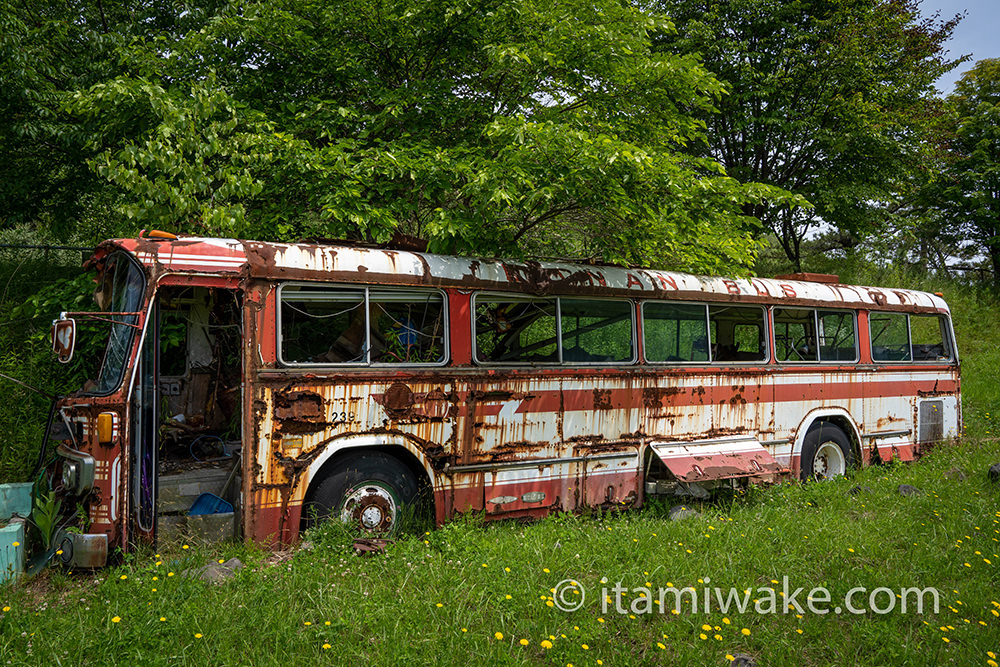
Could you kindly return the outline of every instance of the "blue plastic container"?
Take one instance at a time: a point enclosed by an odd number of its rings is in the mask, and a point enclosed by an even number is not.
[[[230,513],[234,511],[232,504],[217,495],[210,493],[202,493],[194,502],[188,512],[188,515],[196,515],[217,514]]]

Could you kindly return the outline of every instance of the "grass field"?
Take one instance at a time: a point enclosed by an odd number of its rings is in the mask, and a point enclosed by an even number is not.
[[[956,445],[938,447],[915,464],[872,467],[828,483],[774,485],[700,506],[701,516],[670,522],[665,505],[652,505],[641,511],[602,515],[561,515],[533,523],[480,524],[474,518],[399,539],[382,555],[364,559],[353,554],[348,537],[332,525],[311,534],[300,551],[276,554],[241,545],[134,554],[125,564],[94,573],[68,573],[52,568],[38,578],[0,589],[0,664],[491,664],[588,665],[661,664],[726,665],[738,654],[751,655],[759,665],[998,665],[1000,636],[1000,485],[987,481],[987,466],[1000,460],[996,327],[999,312],[993,300],[970,291],[950,295],[962,356],[966,437]],[[671,612],[673,598],[656,605],[656,588],[693,588],[703,602],[705,589],[749,591],[750,609],[721,611],[713,594],[711,610]],[[182,575],[184,570],[235,555],[248,566],[227,583],[213,586]],[[900,610],[902,589],[931,587],[940,593],[939,611]],[[756,613],[753,600],[766,609],[770,590],[783,592],[784,577],[804,613],[786,612],[788,600],[774,593],[776,613]],[[807,608],[809,590],[822,586],[830,592],[829,610],[841,605],[841,613],[816,614]],[[560,611],[560,603],[584,597],[554,587],[566,580],[576,581],[586,594],[578,611]],[[629,592],[621,598],[622,613],[601,600],[619,582]],[[842,604],[849,590],[859,587],[852,604],[870,609],[853,615]],[[916,485],[922,493],[907,497],[896,492],[900,484]]]

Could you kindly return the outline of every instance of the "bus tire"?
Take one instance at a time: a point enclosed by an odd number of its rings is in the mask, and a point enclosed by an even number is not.
[[[317,485],[305,507],[307,524],[312,525],[326,518],[338,518],[354,532],[371,536],[389,536],[398,529],[403,509],[414,505],[418,490],[418,481],[404,463],[392,456],[381,452],[359,452],[349,454],[334,464]]]
[[[800,456],[800,477],[802,481],[827,479],[842,476],[854,465],[854,453],[849,439],[842,429],[835,425],[827,422],[819,422],[810,428],[805,437]]]

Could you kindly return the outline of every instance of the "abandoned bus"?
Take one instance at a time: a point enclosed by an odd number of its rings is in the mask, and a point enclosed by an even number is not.
[[[98,271],[97,316],[113,321],[99,374],[82,390],[60,400],[48,438],[57,445],[49,480],[84,523],[63,538],[64,560],[73,565],[101,565],[109,551],[190,531],[194,522],[229,517],[221,531],[266,543],[289,544],[310,521],[331,515],[371,533],[389,533],[398,522],[401,509],[426,496],[438,524],[459,512],[479,511],[489,518],[535,516],[587,507],[640,506],[653,494],[704,496],[715,488],[790,477],[823,479],[875,461],[912,460],[922,449],[960,433],[959,366],[947,305],[939,294],[838,284],[836,276],[801,274],[770,279],[711,278],[654,270],[463,258],[385,249],[152,235],[103,242],[88,263]],[[64,360],[73,354],[76,321],[66,313],[54,323],[54,346]]]

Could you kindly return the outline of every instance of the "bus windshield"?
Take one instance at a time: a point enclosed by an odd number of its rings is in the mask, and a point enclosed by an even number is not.
[[[101,310],[113,313],[137,312],[142,301],[145,285],[145,279],[141,268],[126,253],[118,252],[111,255],[106,261],[101,284],[94,296]],[[111,315],[112,324],[104,357],[96,383],[91,393],[96,394],[106,394],[115,390],[121,383],[126,365],[127,357],[137,331],[133,325],[137,322],[137,315]]]

